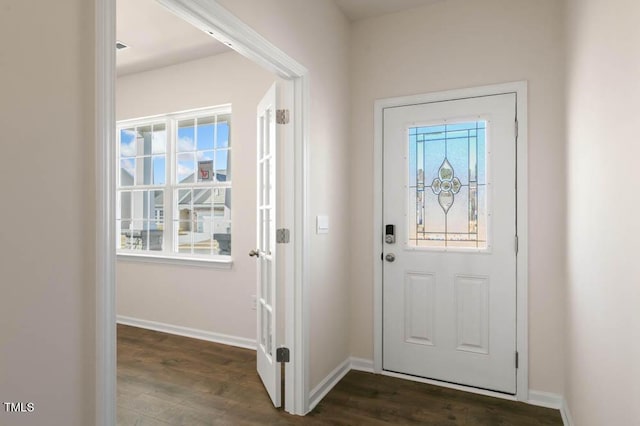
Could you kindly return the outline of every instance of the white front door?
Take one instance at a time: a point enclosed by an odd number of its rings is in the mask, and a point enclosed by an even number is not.
[[[383,257],[383,370],[512,394],[516,392],[516,95],[504,94],[387,108],[383,111],[383,214],[385,239]]]
[[[274,405],[279,408],[281,404],[281,366],[276,360],[277,328],[277,304],[278,300],[276,274],[277,270],[276,255],[276,150],[277,133],[276,118],[277,92],[275,82],[264,96],[257,109],[257,247],[249,255],[257,257],[258,263],[256,304],[257,308],[257,371]]]

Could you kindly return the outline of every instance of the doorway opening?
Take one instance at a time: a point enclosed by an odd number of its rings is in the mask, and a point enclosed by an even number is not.
[[[283,184],[282,193],[287,195],[282,204],[280,224],[290,230],[291,240],[283,249],[285,260],[282,273],[283,292],[280,297],[284,300],[283,323],[283,335],[278,341],[291,350],[290,363],[286,365],[285,408],[292,414],[305,414],[308,407],[308,350],[304,337],[309,329],[306,317],[307,292],[306,207],[306,148],[308,121],[308,83],[307,70],[239,20],[216,2],[209,1],[206,8],[199,7],[198,2],[188,0],[160,0],[161,4],[190,24],[214,37],[246,58],[260,65],[292,85],[286,96],[290,106],[291,124],[287,127],[288,141],[281,154]],[[96,138],[97,202],[97,278],[97,365],[97,424],[115,424],[115,391],[116,387],[115,340],[116,326],[115,274],[116,254],[115,242],[116,222],[116,171],[119,158],[115,158],[115,48],[115,0],[99,0],[96,5],[97,33],[97,100],[96,117],[98,133]],[[215,250],[221,247],[219,240]]]

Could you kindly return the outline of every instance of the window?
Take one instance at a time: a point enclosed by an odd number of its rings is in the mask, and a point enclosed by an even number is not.
[[[487,121],[471,121],[458,123],[409,128],[408,137],[408,175],[409,214],[408,218],[409,242],[410,247],[454,247],[487,249],[487,244],[486,167],[487,163],[486,140]]]
[[[146,119],[119,122],[117,127],[118,147],[117,195],[116,236],[119,253],[129,253],[215,259],[231,256],[231,111],[230,105],[203,110],[172,114]]]

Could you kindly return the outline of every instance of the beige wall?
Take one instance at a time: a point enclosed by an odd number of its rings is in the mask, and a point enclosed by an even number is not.
[[[565,393],[576,425],[635,424],[640,422],[638,371],[640,323],[637,307],[640,296],[633,225],[640,202],[633,190],[639,146],[634,139],[635,112],[640,110],[640,61],[637,54],[639,4],[634,0],[568,0],[569,46],[563,50],[563,1],[488,0],[481,2],[450,0],[429,7],[354,24],[349,52],[349,25],[329,0],[220,0],[237,15],[310,69],[312,98],[310,219],[323,212],[331,215],[331,234],[312,237],[311,341],[312,357],[312,387],[348,355],[372,358],[372,263],[371,240],[373,101],[378,98],[517,80],[529,80],[530,246],[530,384],[532,389]],[[10,416],[0,409],[0,424],[23,425],[59,424],[80,426],[93,423],[95,378],[94,363],[94,272],[93,67],[93,13],[91,2],[72,0],[38,4],[37,10],[27,1],[5,0],[0,7],[0,37],[17,41],[0,47],[0,73],[4,82],[0,99],[0,123],[7,134],[0,159],[0,181],[8,183],[21,176],[20,185],[4,185],[3,198],[12,202],[0,209],[0,235],[0,345],[0,391],[1,399],[36,403],[36,413]],[[129,116],[148,115],[147,106],[167,110],[159,98]],[[118,268],[121,275],[142,265],[129,264]],[[348,95],[349,58],[351,54],[351,100]],[[213,321],[205,313],[192,326]],[[565,153],[565,86],[568,146]],[[209,105],[200,91],[189,95]],[[568,54],[565,84],[563,54]],[[354,126],[348,139],[349,115]],[[348,234],[351,246],[340,236]]]
[[[233,180],[232,213],[232,254],[234,262],[231,270],[224,270],[193,266],[143,263],[119,260],[117,264],[117,311],[119,315],[251,339],[256,338],[256,311],[252,310],[252,295],[256,295],[256,261],[246,255],[256,245],[256,114],[257,104],[277,77],[233,51],[223,54],[146,72],[124,76],[117,80],[116,113],[118,120],[148,116],[228,103],[232,104],[232,160]]]
[[[640,37],[640,3],[635,0],[571,0],[568,9],[569,24],[567,120],[568,140],[568,178],[566,182],[569,203],[567,219],[568,237],[567,340],[565,367],[567,372],[566,395],[575,426],[640,425],[640,340],[640,267],[636,227],[640,202],[638,190],[640,146],[637,135],[637,119],[640,108],[640,54],[638,48]]]
[[[81,0],[64,0],[53,2],[27,2],[20,0],[3,0],[0,6],[0,37],[7,42],[0,47],[0,125],[3,130],[0,159],[0,180],[3,184],[0,214],[0,327],[0,402],[34,402],[36,412],[28,414],[8,414],[0,405],[0,425],[55,425],[86,426],[94,423],[95,351],[94,226],[94,146],[93,45],[94,35],[93,2]]]
[[[481,1],[449,0],[418,9],[357,22],[353,26],[351,52],[352,114],[350,191],[352,211],[350,231],[351,249],[351,352],[356,357],[373,359],[373,339],[372,334],[373,262],[379,261],[379,253],[373,253],[372,217],[373,201],[373,107],[375,99],[522,80],[529,83],[529,243],[529,290],[530,388],[542,391],[563,393],[563,319],[565,195],[564,183],[564,132],[563,25],[562,2],[555,0],[489,0]]]
[[[309,176],[309,220],[313,233],[310,240],[311,277],[310,302],[310,314],[311,328],[309,337],[311,353],[310,368],[311,389],[349,355],[349,305],[348,270],[349,248],[347,243],[349,198],[347,185],[349,105],[348,67],[349,24],[332,0],[221,0],[220,3],[278,47],[309,69],[311,89]],[[319,214],[329,214],[331,228],[327,235],[315,235],[315,217]]]

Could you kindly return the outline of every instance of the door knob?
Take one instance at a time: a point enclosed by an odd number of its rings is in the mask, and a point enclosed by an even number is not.
[[[252,257],[259,257],[259,251],[257,250],[252,250],[249,252],[249,256]]]
[[[395,254],[391,253],[388,253],[385,257],[386,261],[390,262],[394,262],[395,260]]]

